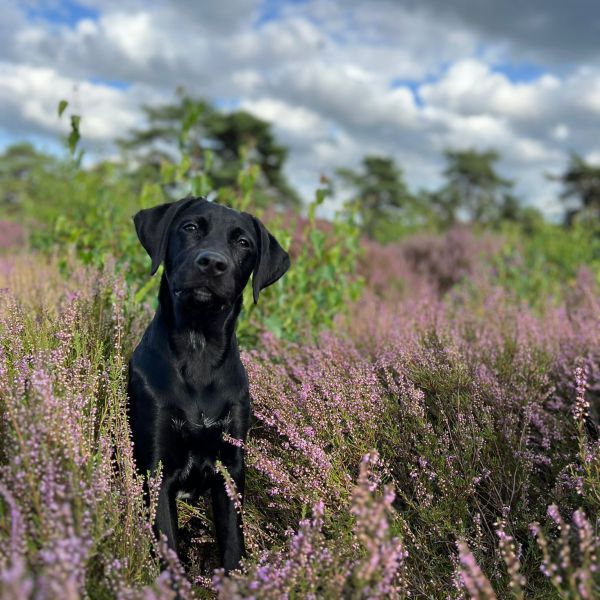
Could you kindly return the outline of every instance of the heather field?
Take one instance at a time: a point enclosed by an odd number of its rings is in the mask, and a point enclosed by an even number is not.
[[[342,202],[333,198],[333,182],[323,176],[313,201],[303,205],[291,195],[281,170],[286,149],[276,145],[268,124],[244,113],[212,114],[192,136],[204,107],[183,97],[181,111],[163,107],[156,114],[179,120],[177,156],[99,163],[83,169],[77,115],[72,115],[67,157],[46,156],[27,144],[11,146],[0,158],[0,597],[37,600],[191,598],[253,599],[522,598],[597,598],[600,594],[600,444],[600,236],[594,211],[585,206],[563,226],[547,222],[541,213],[498,191],[509,184],[494,172],[495,152],[448,152],[447,185],[437,192],[410,195],[391,159],[365,158],[364,173],[341,171],[356,193]],[[148,482],[150,504],[144,502],[144,481],[134,466],[127,412],[126,380],[129,357],[154,313],[159,277],[150,278],[150,261],[136,237],[131,217],[139,210],[192,193],[258,215],[291,255],[293,267],[254,304],[248,288],[237,331],[253,399],[253,418],[245,449],[248,469],[243,516],[248,553],[241,570],[226,577],[219,568],[210,503],[178,501],[182,542],[178,558],[152,530],[161,473]],[[202,148],[209,125],[235,145],[221,154]],[[564,181],[575,172],[583,190],[595,189],[595,171],[574,161]],[[243,146],[248,130],[265,145]],[[232,500],[237,492],[224,475]]]
[[[185,541],[181,564],[151,533],[152,510],[142,501],[142,481],[134,470],[126,414],[125,382],[128,357],[151,316],[152,289],[143,300],[126,261],[104,257],[101,268],[65,251],[54,255],[26,248],[7,250],[2,258],[0,386],[2,413],[0,507],[0,587],[2,598],[159,598],[190,597],[255,598],[595,598],[600,590],[598,523],[600,503],[600,450],[595,422],[600,388],[600,298],[593,269],[584,264],[560,265],[549,246],[545,254],[514,238],[457,227],[444,234],[420,234],[386,247],[364,240],[355,255],[348,249],[340,254],[357,261],[355,273],[311,273],[320,281],[307,281],[300,265],[264,296],[260,310],[246,315],[239,328],[254,402],[254,419],[246,449],[249,475],[244,515],[249,552],[243,571],[226,578],[217,570],[209,504],[179,505]],[[309,222],[278,224],[293,234],[292,248],[295,264],[339,261],[338,231]],[[328,282],[351,287],[353,298],[324,295]],[[320,327],[319,302],[328,326]],[[311,317],[311,297],[318,302]]]

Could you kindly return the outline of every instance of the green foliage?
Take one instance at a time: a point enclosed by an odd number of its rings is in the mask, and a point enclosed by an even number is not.
[[[71,128],[70,133],[68,139],[68,145],[70,153],[74,156],[79,141],[81,137],[80,132],[80,127],[81,117],[78,115],[70,115],[70,124]]]
[[[376,156],[364,156],[362,163],[362,168],[360,172],[345,168],[337,170],[337,175],[341,182],[352,189],[352,196],[350,204],[359,216],[362,230],[372,239],[379,239],[380,228],[391,220],[396,221],[400,220],[413,221],[415,214],[415,200],[411,195],[403,179],[403,175],[391,158]]]
[[[24,203],[31,199],[42,187],[49,177],[49,173],[54,172],[59,168],[60,162],[56,158],[38,151],[29,143],[24,142],[12,145],[6,148],[0,156],[0,205],[7,215],[19,212]]]
[[[161,165],[186,165],[186,176],[192,178],[204,174],[210,178],[214,187],[207,191],[235,188],[238,174],[251,162],[257,169],[253,204],[264,207],[276,204],[282,206],[299,206],[299,198],[287,181],[283,173],[287,152],[285,147],[277,143],[271,129],[271,124],[242,111],[223,113],[215,109],[205,101],[192,98],[180,92],[177,103],[153,107],[144,107],[147,123],[147,128],[133,130],[118,142],[122,150],[133,155],[140,166],[138,170],[138,178],[145,181],[160,181]],[[207,160],[206,150],[210,150],[211,159]]]
[[[492,150],[481,152],[470,149],[461,151],[446,150],[445,155],[447,162],[447,167],[444,172],[447,182],[443,188],[432,196],[432,200],[445,224],[452,224],[461,216],[477,223],[489,223],[498,220],[501,216],[501,211],[504,200],[503,193],[512,186],[512,182],[503,178],[496,172],[495,165],[500,158],[498,153]]]
[[[64,257],[72,250],[82,263],[102,268],[115,258],[128,284],[135,292],[136,301],[155,303],[159,277],[149,278],[149,260],[137,239],[131,218],[138,210],[190,194],[206,195],[216,186],[210,175],[217,153],[203,150],[202,163],[208,171],[191,168],[193,157],[184,147],[179,162],[162,162],[157,181],[146,182],[139,191],[120,165],[103,163],[90,170],[81,169],[76,162],[57,163],[56,167],[43,175],[21,204],[21,210],[30,218],[45,225],[33,229],[31,241],[35,248]],[[215,201],[240,210],[249,210],[264,220],[271,231],[286,249],[292,241],[292,232],[299,231],[301,241],[293,256],[291,269],[281,281],[263,292],[258,306],[253,304],[251,290],[246,290],[245,307],[238,326],[242,345],[256,344],[262,331],[290,340],[317,335],[320,330],[331,326],[336,315],[344,313],[348,304],[360,294],[362,282],[356,273],[360,233],[351,215],[339,215],[325,232],[315,218],[315,209],[324,202],[329,192],[328,188],[318,190],[314,201],[308,208],[309,217],[305,221],[298,215],[266,213],[257,200],[257,191],[262,175],[261,167],[254,163],[252,149],[239,148],[239,171],[230,173],[234,183],[217,189]],[[185,143],[201,110],[194,104],[180,124],[178,137]],[[63,257],[65,273],[68,267]]]
[[[535,307],[547,302],[549,295],[560,300],[566,285],[574,284],[578,269],[584,265],[591,269],[600,281],[600,237],[592,227],[581,225],[568,229],[552,224],[537,222],[534,228],[525,230],[522,226],[506,223],[501,230],[505,241],[499,254],[494,257],[493,264],[498,282],[516,297]]]
[[[505,223],[510,223],[520,225],[524,233],[528,235],[544,225],[545,220],[541,211],[534,207],[530,206],[523,206],[516,197],[509,193],[505,193],[499,209],[497,222],[493,225],[501,229]]]
[[[63,99],[59,101],[59,102],[57,110],[58,116],[60,118],[64,112],[68,105],[68,101],[67,101]]]
[[[81,138],[80,130],[81,116],[76,114],[71,114],[69,119],[70,121],[70,132],[67,138],[67,147],[72,158],[79,166],[83,157],[83,151],[76,155],[77,146]],[[59,101],[57,109],[58,116],[60,119],[68,106],[68,102],[63,99]]]
[[[329,190],[322,188],[317,190],[315,199],[308,207],[309,217],[300,230],[301,247],[293,255],[291,268],[283,279],[263,292],[257,305],[252,304],[252,292],[250,288],[246,289],[244,303],[245,309],[238,327],[238,332],[242,341],[254,342],[258,334],[265,328],[277,336],[289,340],[301,340],[315,339],[321,330],[332,326],[336,316],[346,314],[349,303],[359,298],[364,283],[357,273],[357,263],[360,251],[360,241],[359,230],[352,219],[340,214],[331,222],[331,231],[325,231],[319,227],[315,218],[315,211],[325,200]],[[287,231],[298,228],[298,217],[295,222],[286,227],[279,221],[269,221],[269,228],[286,248],[292,238]]]
[[[572,153],[569,163],[564,173],[558,176],[550,176],[549,178],[560,182],[564,189],[561,196],[564,202],[574,198],[578,205],[569,209],[566,214],[566,223],[569,224],[575,221],[592,221],[597,220],[600,210],[600,166],[592,165],[588,163],[576,153]]]

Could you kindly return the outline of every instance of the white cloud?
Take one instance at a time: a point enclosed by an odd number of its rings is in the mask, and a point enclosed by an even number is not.
[[[139,88],[133,89],[126,93],[109,86],[85,81],[81,82],[58,74],[51,68],[33,67],[0,62],[0,104],[3,108],[5,128],[14,120],[25,132],[63,135],[68,125],[65,120],[59,120],[57,113],[58,102],[66,98],[71,104],[69,111],[82,116],[81,131],[84,138],[94,142],[110,142],[140,122],[139,105],[143,99],[158,95]]]
[[[317,140],[327,134],[328,123],[317,114],[303,107],[291,105],[283,101],[270,98],[264,98],[256,100],[249,100],[242,103],[240,107],[265,120],[272,122],[281,132],[301,143],[306,138],[311,141]]]
[[[530,83],[513,83],[505,75],[493,71],[491,66],[475,59],[467,59],[455,62],[440,81],[422,87],[421,94],[425,101],[434,106],[442,106],[463,114],[493,114],[508,117],[517,121],[543,118],[547,109],[547,102],[554,92],[560,92],[561,84],[559,79],[551,75],[544,75]]]
[[[157,30],[150,14],[141,12],[134,15],[123,13],[117,13],[109,15],[102,20],[102,31],[86,24],[85,28],[77,28],[78,37],[96,37],[102,33],[105,37],[106,43],[111,45],[136,67],[146,68],[156,55],[168,51],[169,46],[161,43],[165,41]],[[73,40],[77,44],[79,40]]]
[[[553,138],[559,141],[564,141],[569,137],[570,131],[569,127],[563,123],[559,123],[551,129],[551,134]]]
[[[592,152],[588,153],[585,157],[585,160],[592,164],[596,166],[600,166],[600,151],[594,151],[596,152]]]
[[[480,3],[395,0],[310,0],[302,3],[243,0],[219,3],[178,0],[149,3],[138,0],[81,0],[99,12],[99,19],[85,18],[71,25],[28,19],[20,3],[14,0],[4,10],[0,33],[0,49],[4,58],[0,66],[0,128],[12,136],[64,134],[68,123],[56,119],[56,102],[65,96],[83,116],[83,138],[108,148],[110,141],[140,122],[139,106],[171,97],[176,86],[228,106],[239,106],[273,122],[279,138],[290,147],[289,178],[308,196],[322,172],[330,174],[336,167],[357,165],[366,152],[394,155],[414,188],[439,185],[445,147],[497,148],[502,155],[501,172],[519,181],[518,192],[532,203],[552,208],[550,199],[557,196],[556,185],[544,179],[544,171],[560,172],[573,148],[585,156],[600,157],[600,53],[591,42],[592,15],[582,23],[579,37],[559,27],[570,19],[567,9],[553,1],[545,3],[545,22],[535,22],[536,11],[523,6],[523,20],[503,28],[501,22],[511,11],[503,4],[484,0]],[[516,82],[509,65],[536,59],[533,75]],[[556,61],[571,50],[582,59],[560,67]],[[120,89],[100,82],[120,81],[129,84]],[[591,10],[597,18],[600,6]]]
[[[304,64],[294,71],[286,73],[281,79],[281,93],[289,99],[310,107],[345,126],[364,128],[384,126],[404,127],[409,128],[415,126],[418,115],[412,92],[405,88],[390,89],[389,83],[377,74],[345,62],[335,64]]]

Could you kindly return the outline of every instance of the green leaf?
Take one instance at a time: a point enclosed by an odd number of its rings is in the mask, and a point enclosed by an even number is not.
[[[61,99],[58,104],[58,117],[60,118],[64,112],[68,105],[68,101]]]
[[[212,183],[205,173],[201,173],[194,176],[191,181],[192,189],[192,194],[196,196],[201,196],[206,197],[213,187]]]
[[[163,161],[160,166],[161,183],[166,184],[170,184],[174,182],[176,173],[176,165],[167,161]]]
[[[191,164],[191,160],[189,154],[185,153],[182,157],[180,162],[175,172],[175,177],[176,181],[180,181],[184,179],[190,168]]]
[[[140,288],[136,291],[134,298],[137,303],[141,302],[145,300],[149,297],[150,292],[153,291],[156,286],[157,279],[160,279],[162,272],[162,264],[159,270],[159,277],[155,278],[149,278],[147,282]]]
[[[74,155],[78,143],[80,139],[80,127],[81,117],[78,115],[71,115],[70,119],[71,121],[71,131],[68,138],[68,145],[71,155]]]

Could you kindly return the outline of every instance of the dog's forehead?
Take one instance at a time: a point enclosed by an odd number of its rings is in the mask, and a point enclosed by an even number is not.
[[[232,226],[237,226],[251,229],[253,226],[250,215],[242,213],[234,209],[218,204],[210,202],[195,203],[188,207],[179,215],[178,222],[195,217],[204,217],[211,225]]]

